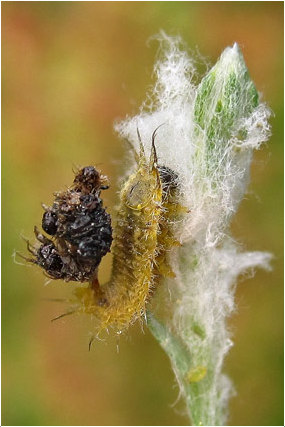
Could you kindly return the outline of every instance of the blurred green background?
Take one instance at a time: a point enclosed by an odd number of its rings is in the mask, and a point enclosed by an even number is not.
[[[70,184],[73,176],[72,166],[95,164],[111,179],[112,187],[104,196],[110,212],[116,201],[116,181],[124,168],[123,159],[124,145],[111,130],[114,120],[136,112],[150,83],[157,45],[154,41],[147,47],[147,40],[161,29],[173,35],[180,34],[193,52],[198,49],[213,65],[224,48],[236,41],[240,44],[253,80],[274,113],[271,121],[273,129],[271,141],[255,154],[249,191],[232,226],[235,238],[248,250],[265,250],[274,253],[274,270],[270,273],[258,271],[254,279],[240,281],[237,292],[237,311],[230,322],[235,344],[226,360],[225,369],[234,381],[237,395],[230,402],[229,425],[283,425],[283,282],[282,277],[283,219],[283,2],[2,2],[2,234],[3,238],[2,325],[2,425],[188,425],[181,402],[173,408],[178,392],[168,359],[148,331],[133,327],[127,336],[120,339],[118,352],[115,338],[93,344],[92,352],[88,352],[89,326],[85,319],[75,316],[51,324],[50,319],[64,311],[64,305],[43,299],[69,297],[72,284],[50,283],[45,287],[46,279],[39,269],[15,264],[12,255],[15,249],[25,253],[25,245],[20,235],[33,238],[33,225],[40,225],[42,213],[41,202],[52,203],[52,193]],[[108,278],[111,259],[108,255],[102,264],[101,277],[104,282]]]

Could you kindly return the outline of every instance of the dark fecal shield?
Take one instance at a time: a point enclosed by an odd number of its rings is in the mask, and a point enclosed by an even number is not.
[[[78,281],[82,282],[89,281],[92,277],[103,256],[110,251],[112,240],[111,218],[104,208],[100,195],[102,189],[108,188],[107,178],[103,176],[92,166],[88,166],[79,170],[76,174],[72,187],[65,191],[56,193],[54,202],[51,207],[45,207],[45,212],[42,219],[42,228],[48,235],[52,236],[52,240],[35,231],[37,239],[43,244],[35,250],[35,256],[32,261],[38,265],[53,279],[62,279],[66,281]]]

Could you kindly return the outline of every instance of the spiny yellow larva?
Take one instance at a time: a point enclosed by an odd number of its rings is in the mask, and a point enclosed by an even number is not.
[[[137,169],[129,178],[123,187],[120,194],[120,204],[118,212],[117,221],[114,231],[114,239],[112,248],[113,258],[113,268],[110,282],[100,287],[97,280],[93,280],[88,288],[77,288],[76,294],[81,303],[81,311],[94,315],[98,322],[99,329],[103,330],[111,326],[119,331],[126,328],[145,313],[145,308],[153,283],[153,271],[157,252],[159,225],[162,209],[162,185],[159,172],[154,142],[156,131],[152,135],[152,145],[150,158],[147,162],[142,143],[140,139],[140,152],[137,161]]]

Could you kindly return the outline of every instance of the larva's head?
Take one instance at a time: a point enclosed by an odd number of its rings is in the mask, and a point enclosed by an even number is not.
[[[154,188],[156,188],[156,180],[153,180],[151,176],[140,173],[136,173],[135,175],[132,175],[126,183],[122,191],[122,199],[128,208],[135,210],[140,210],[147,206],[150,201],[152,197]]]
[[[138,166],[138,168],[135,173],[130,176],[123,188],[121,194],[121,198],[127,207],[133,210],[140,210],[144,208],[153,200],[160,200],[161,196],[161,183],[160,176],[157,164],[157,156],[155,146],[155,138],[158,127],[153,133],[151,151],[149,162],[146,158],[144,148],[138,128],[137,131],[140,149],[139,154],[136,154],[136,159]]]
[[[150,161],[150,165],[142,164],[135,173],[131,175],[125,184],[122,190],[121,194],[121,198],[127,207],[133,210],[140,210],[144,208],[153,200],[157,200],[158,192],[161,196],[161,183],[159,173],[156,164]]]

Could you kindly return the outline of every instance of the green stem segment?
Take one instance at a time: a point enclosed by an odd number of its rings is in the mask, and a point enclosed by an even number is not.
[[[248,117],[258,105],[259,101],[258,93],[250,77],[242,54],[237,44],[230,48],[226,48],[218,61],[215,65],[203,79],[198,87],[194,107],[194,117],[197,151],[198,157],[201,163],[201,167],[205,166],[208,172],[215,170],[218,165],[222,166],[221,160],[222,160],[231,137],[235,137],[237,141],[243,141],[247,135],[246,129],[242,127],[240,121]]]
[[[206,371],[202,369],[194,371],[191,367],[192,365],[191,354],[179,339],[173,335],[169,329],[161,323],[149,312],[147,314],[147,323],[150,330],[170,359],[181,392],[186,402],[188,414],[192,420],[193,424],[198,426],[202,424],[203,415],[199,406],[199,399],[194,407],[190,403],[198,397],[199,388],[197,383],[206,373]]]

